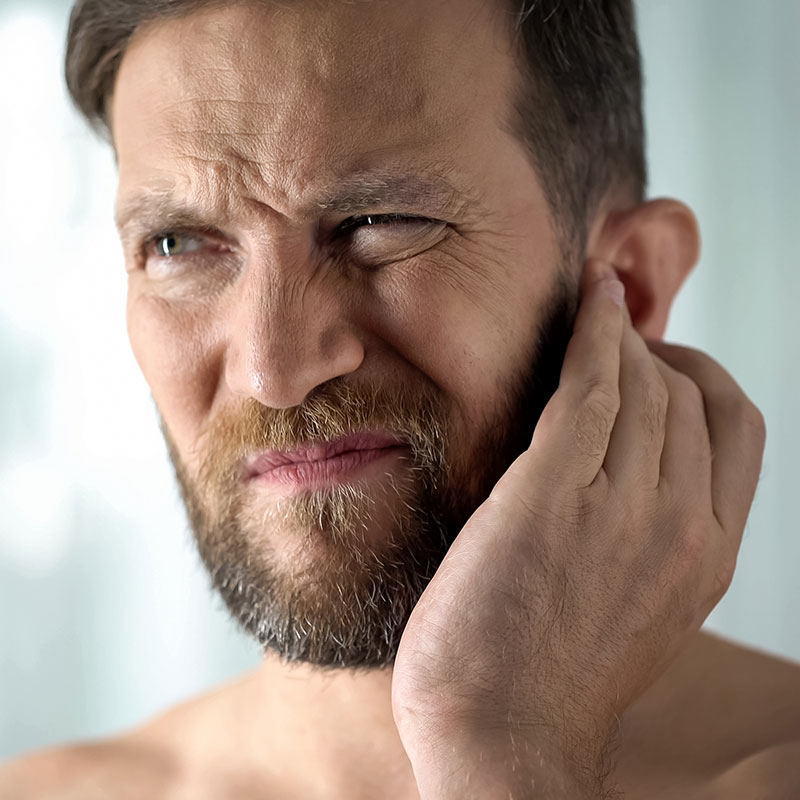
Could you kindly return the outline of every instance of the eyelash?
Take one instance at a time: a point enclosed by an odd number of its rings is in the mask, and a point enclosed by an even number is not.
[[[337,231],[337,235],[343,234],[362,227],[372,227],[380,224],[395,223],[401,222],[404,223],[423,223],[438,224],[437,220],[422,216],[407,215],[392,213],[386,213],[382,214],[375,214],[356,216],[349,218],[339,225]],[[374,222],[377,220],[381,222]]]

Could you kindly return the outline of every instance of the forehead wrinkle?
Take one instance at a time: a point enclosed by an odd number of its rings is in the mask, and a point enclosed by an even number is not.
[[[172,154],[173,162],[187,162],[186,177],[195,195],[212,197],[226,204],[243,202],[259,206],[270,214],[288,218],[315,219],[322,213],[347,215],[372,208],[394,206],[396,210],[410,209],[456,219],[486,212],[484,198],[476,188],[457,179],[457,165],[427,158],[416,158],[413,167],[404,167],[405,158],[395,163],[381,165],[382,152],[356,152],[348,157],[349,167],[341,164],[342,156],[323,156],[315,152],[257,157],[247,145],[243,146],[227,135],[221,135],[217,146],[195,148],[192,141],[183,139],[181,148]],[[375,166],[356,168],[371,161],[377,162]]]
[[[195,32],[215,46],[213,67],[199,58],[196,41],[187,53],[175,53],[172,74],[179,75],[175,89],[187,94],[160,105],[157,116],[188,159],[209,164],[217,159],[231,169],[231,187],[274,206],[308,206],[322,166],[333,172],[341,158],[367,160],[370,150],[410,150],[419,137],[424,145],[438,146],[451,136],[447,124],[453,114],[445,114],[424,80],[412,80],[407,73],[413,65],[415,75],[425,64],[398,62],[409,54],[365,39],[364,51],[399,69],[381,73],[402,71],[405,80],[391,82],[392,92],[371,92],[375,77],[362,54],[342,55],[340,50],[323,47],[339,40],[333,35],[344,22],[336,17],[320,20],[331,27],[328,38],[316,29],[312,37],[321,36],[320,47],[312,47],[304,34],[305,47],[280,53],[287,61],[277,81],[268,79],[271,60],[265,57],[262,39],[252,41],[253,20],[230,9],[218,22],[202,15],[182,22],[189,28],[178,28],[180,40]],[[375,179],[371,188],[362,185],[345,197],[343,191],[329,192],[316,203],[316,210],[349,212],[393,194],[397,202],[423,201],[447,211],[475,201],[460,203],[456,193],[418,187],[413,194],[394,181]],[[165,47],[167,24],[152,29],[155,40]],[[291,25],[280,33],[289,40],[303,32]],[[277,23],[265,28],[266,42],[275,34]],[[337,81],[343,72],[348,80]]]
[[[181,148],[172,151],[172,163],[183,163],[181,180],[139,192],[134,200],[121,200],[116,219],[121,235],[131,228],[128,220],[159,220],[158,225],[201,222],[204,227],[221,226],[236,214],[234,207],[257,209],[257,215],[290,219],[317,220],[321,214],[348,215],[367,210],[408,211],[456,221],[486,212],[482,197],[475,189],[450,178],[456,171],[455,165],[427,159],[415,163],[414,168],[406,168],[400,163],[361,169],[327,166],[334,159],[320,158],[318,154],[294,154],[289,158],[257,158],[250,155],[251,148],[239,146],[231,137],[221,134],[222,141],[215,147],[195,147],[192,138],[181,138]],[[361,152],[350,156],[351,163],[372,160],[376,154]]]

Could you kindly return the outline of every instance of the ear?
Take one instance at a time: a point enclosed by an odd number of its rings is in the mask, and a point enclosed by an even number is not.
[[[684,204],[672,199],[656,199],[622,211],[613,211],[598,219],[590,233],[587,245],[587,257],[597,258],[613,265],[626,289],[626,300],[634,327],[645,338],[662,339],[666,328],[671,307],[678,290],[697,262],[700,249],[700,237],[696,219],[692,211]]]

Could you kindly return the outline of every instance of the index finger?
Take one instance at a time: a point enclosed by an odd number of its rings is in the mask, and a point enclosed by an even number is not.
[[[543,411],[535,429],[531,449],[535,455],[546,459],[550,474],[566,480],[572,485],[589,486],[602,468],[611,433],[620,405],[619,379],[620,369],[620,345],[624,325],[621,293],[615,301],[613,294],[614,283],[622,291],[622,286],[614,277],[610,267],[591,259],[586,265],[582,283],[582,297],[563,362],[558,388]]]

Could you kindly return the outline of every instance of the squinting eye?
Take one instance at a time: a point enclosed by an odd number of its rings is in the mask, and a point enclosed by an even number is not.
[[[199,237],[186,234],[168,232],[153,238],[153,244],[156,255],[163,257],[171,257],[181,255],[199,250],[202,245],[202,241]]]
[[[389,214],[373,214],[369,215],[352,217],[344,221],[340,226],[339,230],[344,233],[356,230],[360,228],[398,225],[408,225],[435,224],[436,221],[425,217],[387,213]]]
[[[423,216],[384,213],[350,217],[339,225],[337,238],[346,248],[347,258],[371,268],[382,266],[401,261],[419,255],[442,241],[447,231],[447,223]]]

